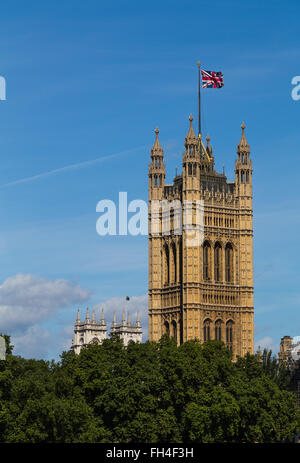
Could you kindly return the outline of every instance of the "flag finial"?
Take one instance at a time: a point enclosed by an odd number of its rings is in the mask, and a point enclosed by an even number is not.
[[[245,135],[245,128],[246,126],[244,122],[241,125],[242,130],[242,134],[239,144],[238,142],[237,152],[250,152],[250,148]]]
[[[156,135],[154,144],[151,150],[151,156],[156,155],[163,155],[163,151],[158,138],[159,130],[157,126],[155,130],[155,135]]]

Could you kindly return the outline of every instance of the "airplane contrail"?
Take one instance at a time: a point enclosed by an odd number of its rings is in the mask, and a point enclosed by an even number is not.
[[[78,163],[69,165],[49,171],[32,176],[9,182],[5,184],[0,185],[0,188],[3,188],[23,183],[29,182],[61,172],[76,169],[94,164],[118,157],[123,155],[132,153],[141,149],[148,148],[145,146],[141,146],[132,149],[126,150],[120,152],[105,156],[97,158],[93,160],[85,161]]]

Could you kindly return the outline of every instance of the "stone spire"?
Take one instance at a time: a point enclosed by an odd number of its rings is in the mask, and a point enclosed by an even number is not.
[[[164,154],[158,137],[159,131],[156,127],[155,132],[156,136],[154,144],[151,150],[151,162],[149,165],[149,186],[150,190],[149,197],[149,201],[154,200],[161,200],[163,195],[163,191],[165,183],[165,173]]]
[[[260,363],[263,363],[263,354],[262,354],[260,346],[259,345],[256,353],[256,355]]]
[[[214,158],[213,154],[212,145],[210,145],[210,138],[208,134],[206,137],[207,147],[206,145],[206,150],[208,154],[211,159],[213,165],[214,167]]]
[[[209,150],[210,150],[210,146],[209,141],[210,143],[210,138],[208,134],[207,135],[206,137],[207,145],[206,149]]]
[[[85,318],[86,323],[89,323],[90,321],[89,314],[89,310],[87,306],[86,313],[86,320]]]
[[[128,311],[127,322],[127,324],[130,325],[130,315]]]
[[[141,327],[140,319],[139,314],[139,312],[137,312],[136,326],[139,327]]]
[[[78,307],[78,309],[76,321],[76,323],[80,323],[80,311]]]
[[[122,317],[122,324],[125,324],[126,320],[125,319],[125,310],[123,310]]]
[[[92,323],[95,323],[95,311],[93,307],[92,312]]]
[[[156,157],[158,156],[163,157],[163,150],[159,141],[158,135],[159,133],[159,129],[157,128],[156,127],[155,132],[156,136],[154,144],[151,150],[151,157],[155,156]]]
[[[102,307],[101,320],[101,324],[104,325],[105,325],[104,313],[104,309]]]
[[[116,324],[116,314],[114,311],[113,315],[113,319],[112,326],[115,326]]]
[[[210,145],[210,138],[208,134],[206,137],[207,146],[206,144],[206,150],[212,158],[212,145]]]
[[[244,121],[241,126],[242,130],[242,135],[237,147],[237,153],[241,153],[241,152],[245,153],[249,153],[250,151],[250,147],[246,139],[245,134],[245,127]]]
[[[185,138],[185,145],[186,147],[190,145],[198,145],[198,140],[195,134],[193,127],[193,116],[191,115],[189,116],[190,126],[188,132]]]

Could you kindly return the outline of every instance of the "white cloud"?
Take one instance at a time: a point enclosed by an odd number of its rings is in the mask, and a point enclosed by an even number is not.
[[[58,308],[66,307],[70,304],[80,303],[89,299],[90,292],[82,289],[78,283],[72,281],[61,279],[49,279],[27,274],[18,274],[7,279],[0,287],[0,326],[2,331],[11,331],[22,328],[28,327],[53,316]]]
[[[43,358],[47,357],[48,352],[51,341],[51,337],[50,333],[46,330],[41,328],[37,325],[33,325],[28,328],[21,334],[16,335],[12,337],[11,342],[14,346],[13,354],[17,355],[21,355],[26,358]]]

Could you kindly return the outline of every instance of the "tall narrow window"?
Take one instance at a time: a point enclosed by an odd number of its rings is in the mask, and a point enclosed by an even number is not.
[[[172,283],[176,283],[177,281],[177,259],[176,246],[174,242],[172,245],[172,267],[171,271],[172,277],[171,281]]]
[[[205,320],[204,323],[204,328],[203,326],[204,333],[203,331],[204,337],[204,342],[210,340],[210,320]]]
[[[166,320],[164,323],[164,330],[165,334],[169,335],[170,333],[169,324]]]
[[[178,258],[179,266],[178,270],[179,276],[179,281],[182,282],[182,263],[183,259],[182,252],[182,244],[180,240],[179,247],[179,251],[178,249],[179,254]]]
[[[219,282],[221,279],[221,247],[220,243],[216,243],[215,245],[214,254],[214,273],[215,281]]]
[[[233,342],[233,323],[232,321],[228,321],[226,325],[226,344],[229,349],[232,350]]]
[[[177,325],[176,321],[173,320],[171,324],[172,328],[172,336],[175,340],[177,343]]]
[[[210,270],[209,266],[210,252],[210,245],[208,242],[204,242],[203,247],[203,276],[204,280],[209,280],[210,278]]]
[[[225,266],[226,282],[230,282],[232,281],[233,273],[232,269],[233,263],[233,249],[231,244],[227,244],[225,250]]]
[[[216,321],[215,326],[215,340],[221,341],[222,339],[222,324],[221,320],[217,320],[219,321]]]
[[[165,245],[164,248],[164,282],[165,284],[169,284],[170,278],[170,269],[169,254],[169,250],[167,245]]]

